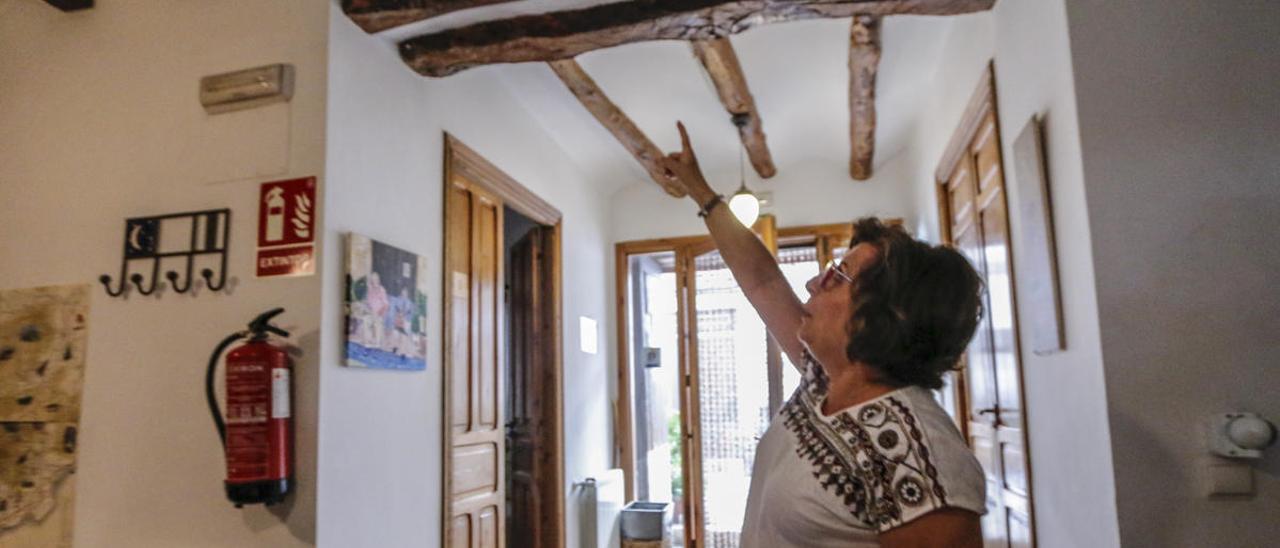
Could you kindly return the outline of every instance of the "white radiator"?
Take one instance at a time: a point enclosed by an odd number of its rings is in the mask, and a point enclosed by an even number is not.
[[[575,484],[578,492],[578,507],[580,511],[580,540],[581,548],[618,548],[620,544],[620,514],[625,502],[624,475],[622,469],[610,469],[595,477],[588,478]]]

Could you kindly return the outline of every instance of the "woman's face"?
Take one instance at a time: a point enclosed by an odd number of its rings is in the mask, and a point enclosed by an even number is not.
[[[831,273],[823,272],[806,282],[806,288],[810,295],[808,300],[804,305],[805,315],[797,336],[820,361],[844,355],[849,338],[847,324],[853,310],[854,285],[845,278],[854,278],[875,260],[878,248],[868,243],[860,243],[847,251],[839,263],[833,267],[841,271]]]

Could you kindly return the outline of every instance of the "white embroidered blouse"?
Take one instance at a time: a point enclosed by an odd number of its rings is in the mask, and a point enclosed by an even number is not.
[[[878,546],[877,534],[907,523],[937,508],[952,507],[985,514],[985,479],[979,464],[950,418],[925,387],[905,387],[831,415],[821,413],[829,382],[820,365],[810,359],[799,387],[772,422],[757,448],[740,545],[744,548],[829,547]]]

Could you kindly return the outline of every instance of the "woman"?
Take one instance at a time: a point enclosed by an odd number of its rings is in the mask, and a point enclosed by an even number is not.
[[[668,175],[681,182],[697,205],[726,264],[780,346],[803,373],[801,385],[774,419],[757,448],[741,541],[742,547],[982,546],[979,517],[985,509],[985,482],[981,468],[950,419],[929,390],[941,387],[943,373],[954,368],[975,330],[981,311],[981,280],[969,264],[956,250],[915,241],[903,230],[870,218],[856,221],[849,251],[806,285],[810,299],[802,304],[789,286],[772,255],[749,229],[741,225],[704,179],[681,123],[682,152],[669,154],[664,163]]]

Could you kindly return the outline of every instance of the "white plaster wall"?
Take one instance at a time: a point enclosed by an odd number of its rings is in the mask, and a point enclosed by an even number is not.
[[[578,510],[570,483],[612,467],[612,343],[602,345],[598,356],[578,352],[578,316],[598,319],[603,331],[612,317],[612,261],[608,203],[501,84],[498,67],[475,69],[444,79],[424,79],[407,69],[392,46],[362,32],[335,7],[331,7],[328,131],[326,245],[323,268],[322,425],[318,513],[320,545],[336,547],[437,546],[441,532],[441,375],[443,131],[452,133],[564,213],[564,409],[567,546],[577,546]],[[352,230],[429,257],[429,359],[427,372],[375,371],[342,367],[342,234]]]
[[[994,59],[998,107],[1009,203],[1015,205],[1024,183],[1013,170],[1012,144],[1032,115],[1045,115],[1049,181],[1055,226],[1067,351],[1039,357],[1024,347],[1022,355],[1036,526],[1041,547],[1116,546],[1118,539],[1106,399],[1097,321],[1097,305],[1085,194],[1064,2],[1060,0],[999,1],[992,12],[956,18],[931,88],[932,97],[918,122],[921,164],[917,184],[918,230],[936,239],[939,229],[933,174],[987,63]],[[1022,218],[1011,214],[1013,255],[1024,253]],[[1032,303],[1020,293],[1019,310],[1024,317]]]
[[[74,544],[83,547],[305,546],[314,543],[315,457],[319,277],[257,280],[252,273],[259,181],[323,174],[325,47],[328,11],[324,6],[276,0],[254,2],[252,10],[237,2],[99,2],[92,10],[66,15],[36,0],[0,0],[0,289],[56,284],[92,283],[88,350],[77,469]],[[254,315],[274,305],[288,308],[279,323],[292,330],[305,355],[297,362],[295,402],[299,489],[291,503],[270,512],[260,507],[237,510],[224,498],[224,459],[203,398],[203,374],[210,350],[226,334],[242,328]],[[119,269],[124,218],[221,207],[233,209],[229,269],[233,280],[226,294],[107,297],[95,279]],[[294,63],[298,83],[292,103],[208,117],[196,100],[200,76],[277,62]]]
[[[1209,463],[1204,432],[1211,413],[1250,410],[1280,421],[1280,369],[1275,366],[1280,294],[1275,288],[1280,261],[1273,235],[1280,216],[1280,145],[1280,65],[1277,61],[1276,28],[1280,26],[1280,10],[1268,2],[1163,1],[1069,2],[1068,11],[1093,248],[1122,540],[1132,546],[1273,546],[1280,534],[1280,449],[1255,464],[1256,497],[1235,500],[1209,500],[1204,494],[1204,477]]]

